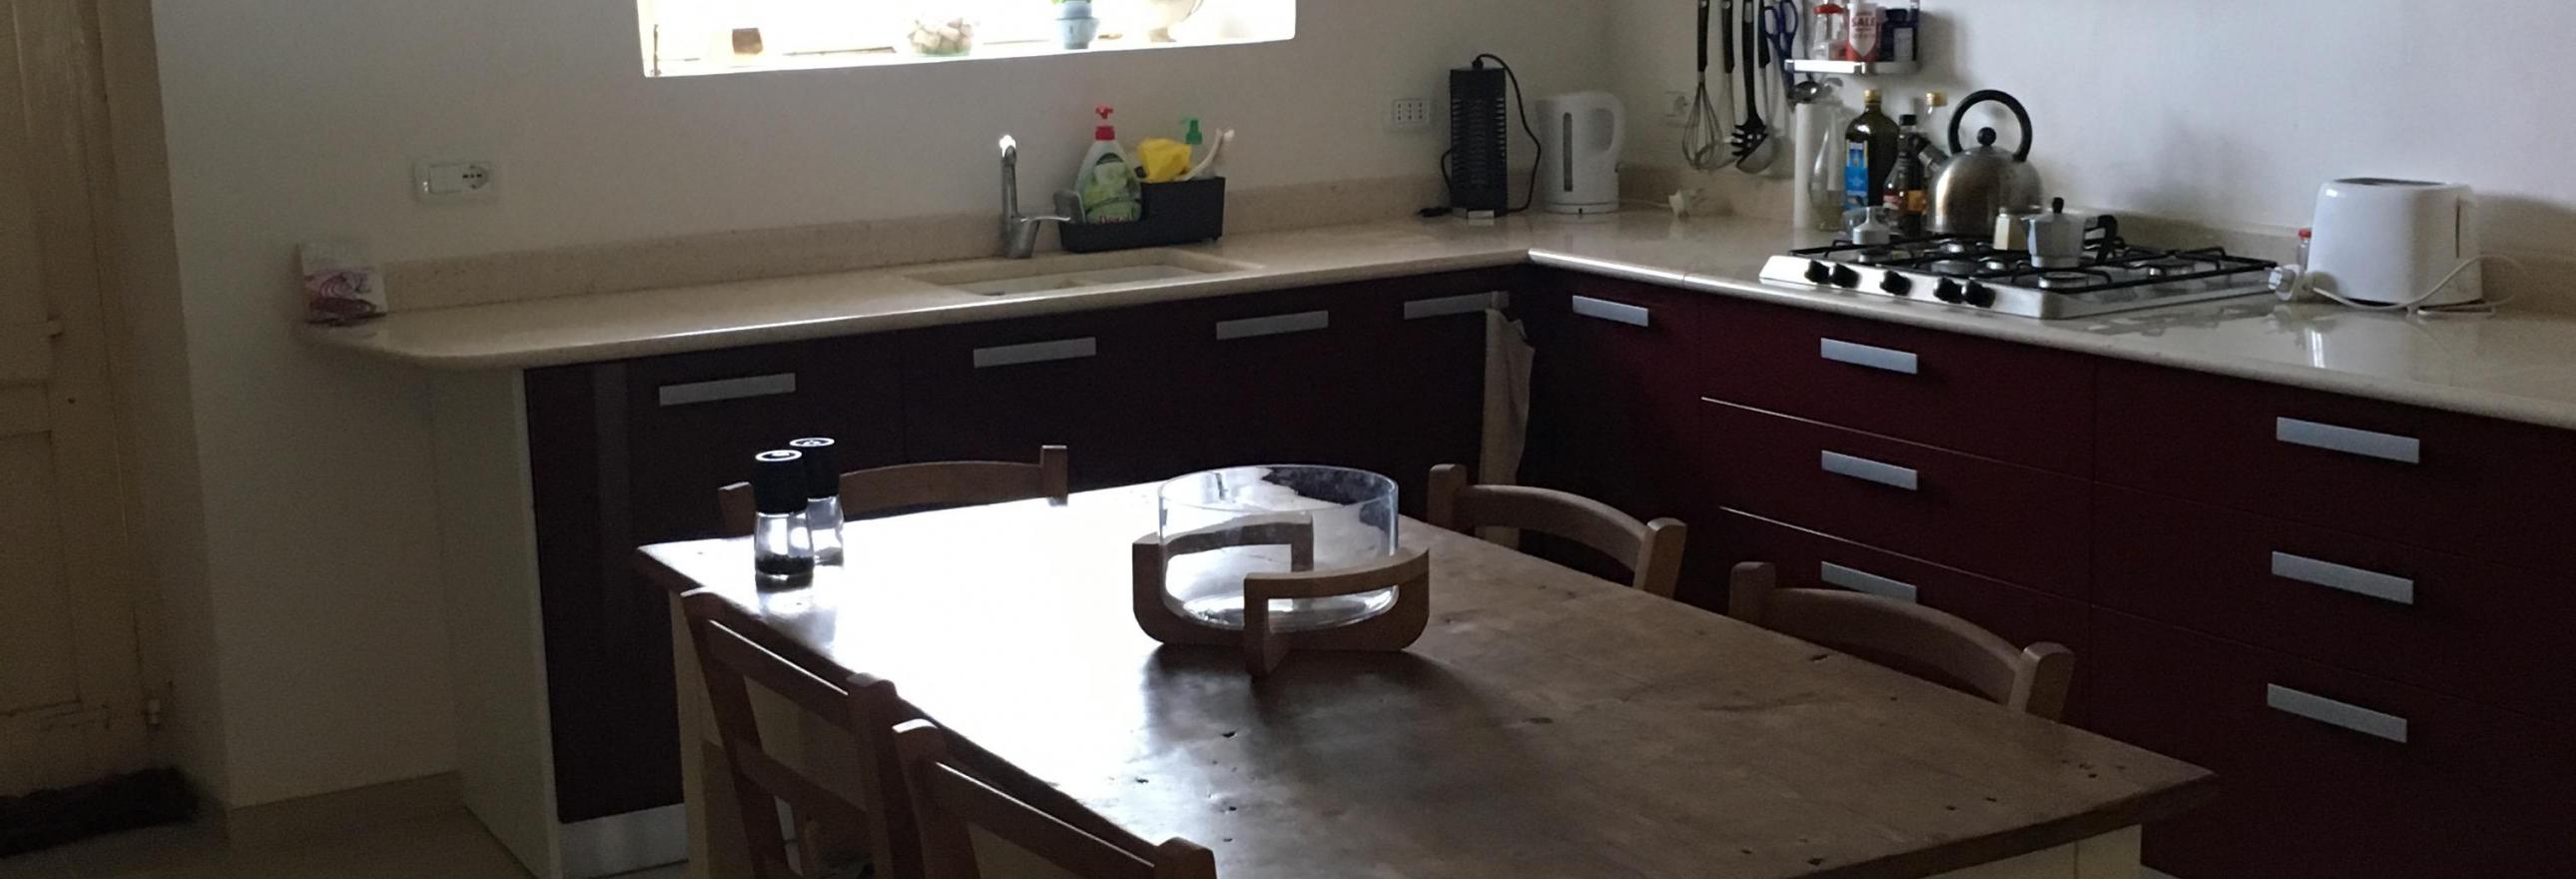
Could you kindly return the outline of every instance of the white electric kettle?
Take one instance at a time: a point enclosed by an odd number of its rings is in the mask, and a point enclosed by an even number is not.
[[[1534,118],[1544,155],[1540,157],[1539,200],[1547,212],[1566,214],[1597,214],[1617,211],[1619,198],[1618,163],[1624,144],[1625,114],[1619,98],[1604,91],[1590,91],[1541,98]]]
[[[2349,178],[2324,184],[2318,196],[2307,276],[2313,288],[2352,301],[2371,304],[2437,306],[2473,302],[2483,299],[2482,254],[2477,237],[2471,189],[2463,185],[2380,178]]]

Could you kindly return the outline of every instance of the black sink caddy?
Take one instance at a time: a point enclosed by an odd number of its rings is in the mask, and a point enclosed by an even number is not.
[[[1214,240],[1223,235],[1225,207],[1225,180],[1221,177],[1198,180],[1143,184],[1140,220],[1121,223],[1065,223],[1058,226],[1063,249],[1077,254],[1185,244]]]

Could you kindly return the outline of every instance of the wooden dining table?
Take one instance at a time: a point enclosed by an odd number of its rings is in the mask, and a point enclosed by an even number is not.
[[[893,680],[908,705],[963,740],[1149,841],[1182,836],[1213,849],[1226,879],[1341,877],[2093,877],[2137,875],[2140,826],[2182,813],[2216,794],[2207,771],[1671,600],[1658,598],[1489,542],[1404,519],[1398,540],[1431,556],[1431,622],[1423,638],[1402,653],[1292,653],[1274,675],[1256,682],[1232,649],[1162,647],[1137,627],[1130,606],[1130,544],[1157,527],[1155,492],[1149,485],[850,523],[845,564],[823,568],[808,587],[764,592],[741,538],[673,543],[642,548],[638,564],[668,596],[712,591],[740,606],[799,657]],[[693,747],[692,814],[706,819],[712,743]],[[697,874],[726,876],[727,845],[701,844]],[[707,742],[705,722],[684,709],[686,741]]]

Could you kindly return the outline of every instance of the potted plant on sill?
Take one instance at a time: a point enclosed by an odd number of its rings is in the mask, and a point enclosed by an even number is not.
[[[1100,21],[1093,15],[1091,0],[1053,0],[1056,7],[1056,23],[1062,47],[1069,50],[1079,50],[1089,48],[1099,33]]]

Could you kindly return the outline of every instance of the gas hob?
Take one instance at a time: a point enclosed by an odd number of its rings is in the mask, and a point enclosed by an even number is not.
[[[2067,319],[2170,305],[2273,293],[2272,262],[2230,255],[2221,249],[2169,250],[2131,246],[2112,233],[2089,241],[2081,261],[2059,268],[2037,267],[2028,253],[1994,248],[1984,237],[1940,236],[1876,244],[1839,243],[1771,257],[1760,274],[1761,280],[1774,284],[1937,301],[1957,307],[2045,319]]]

